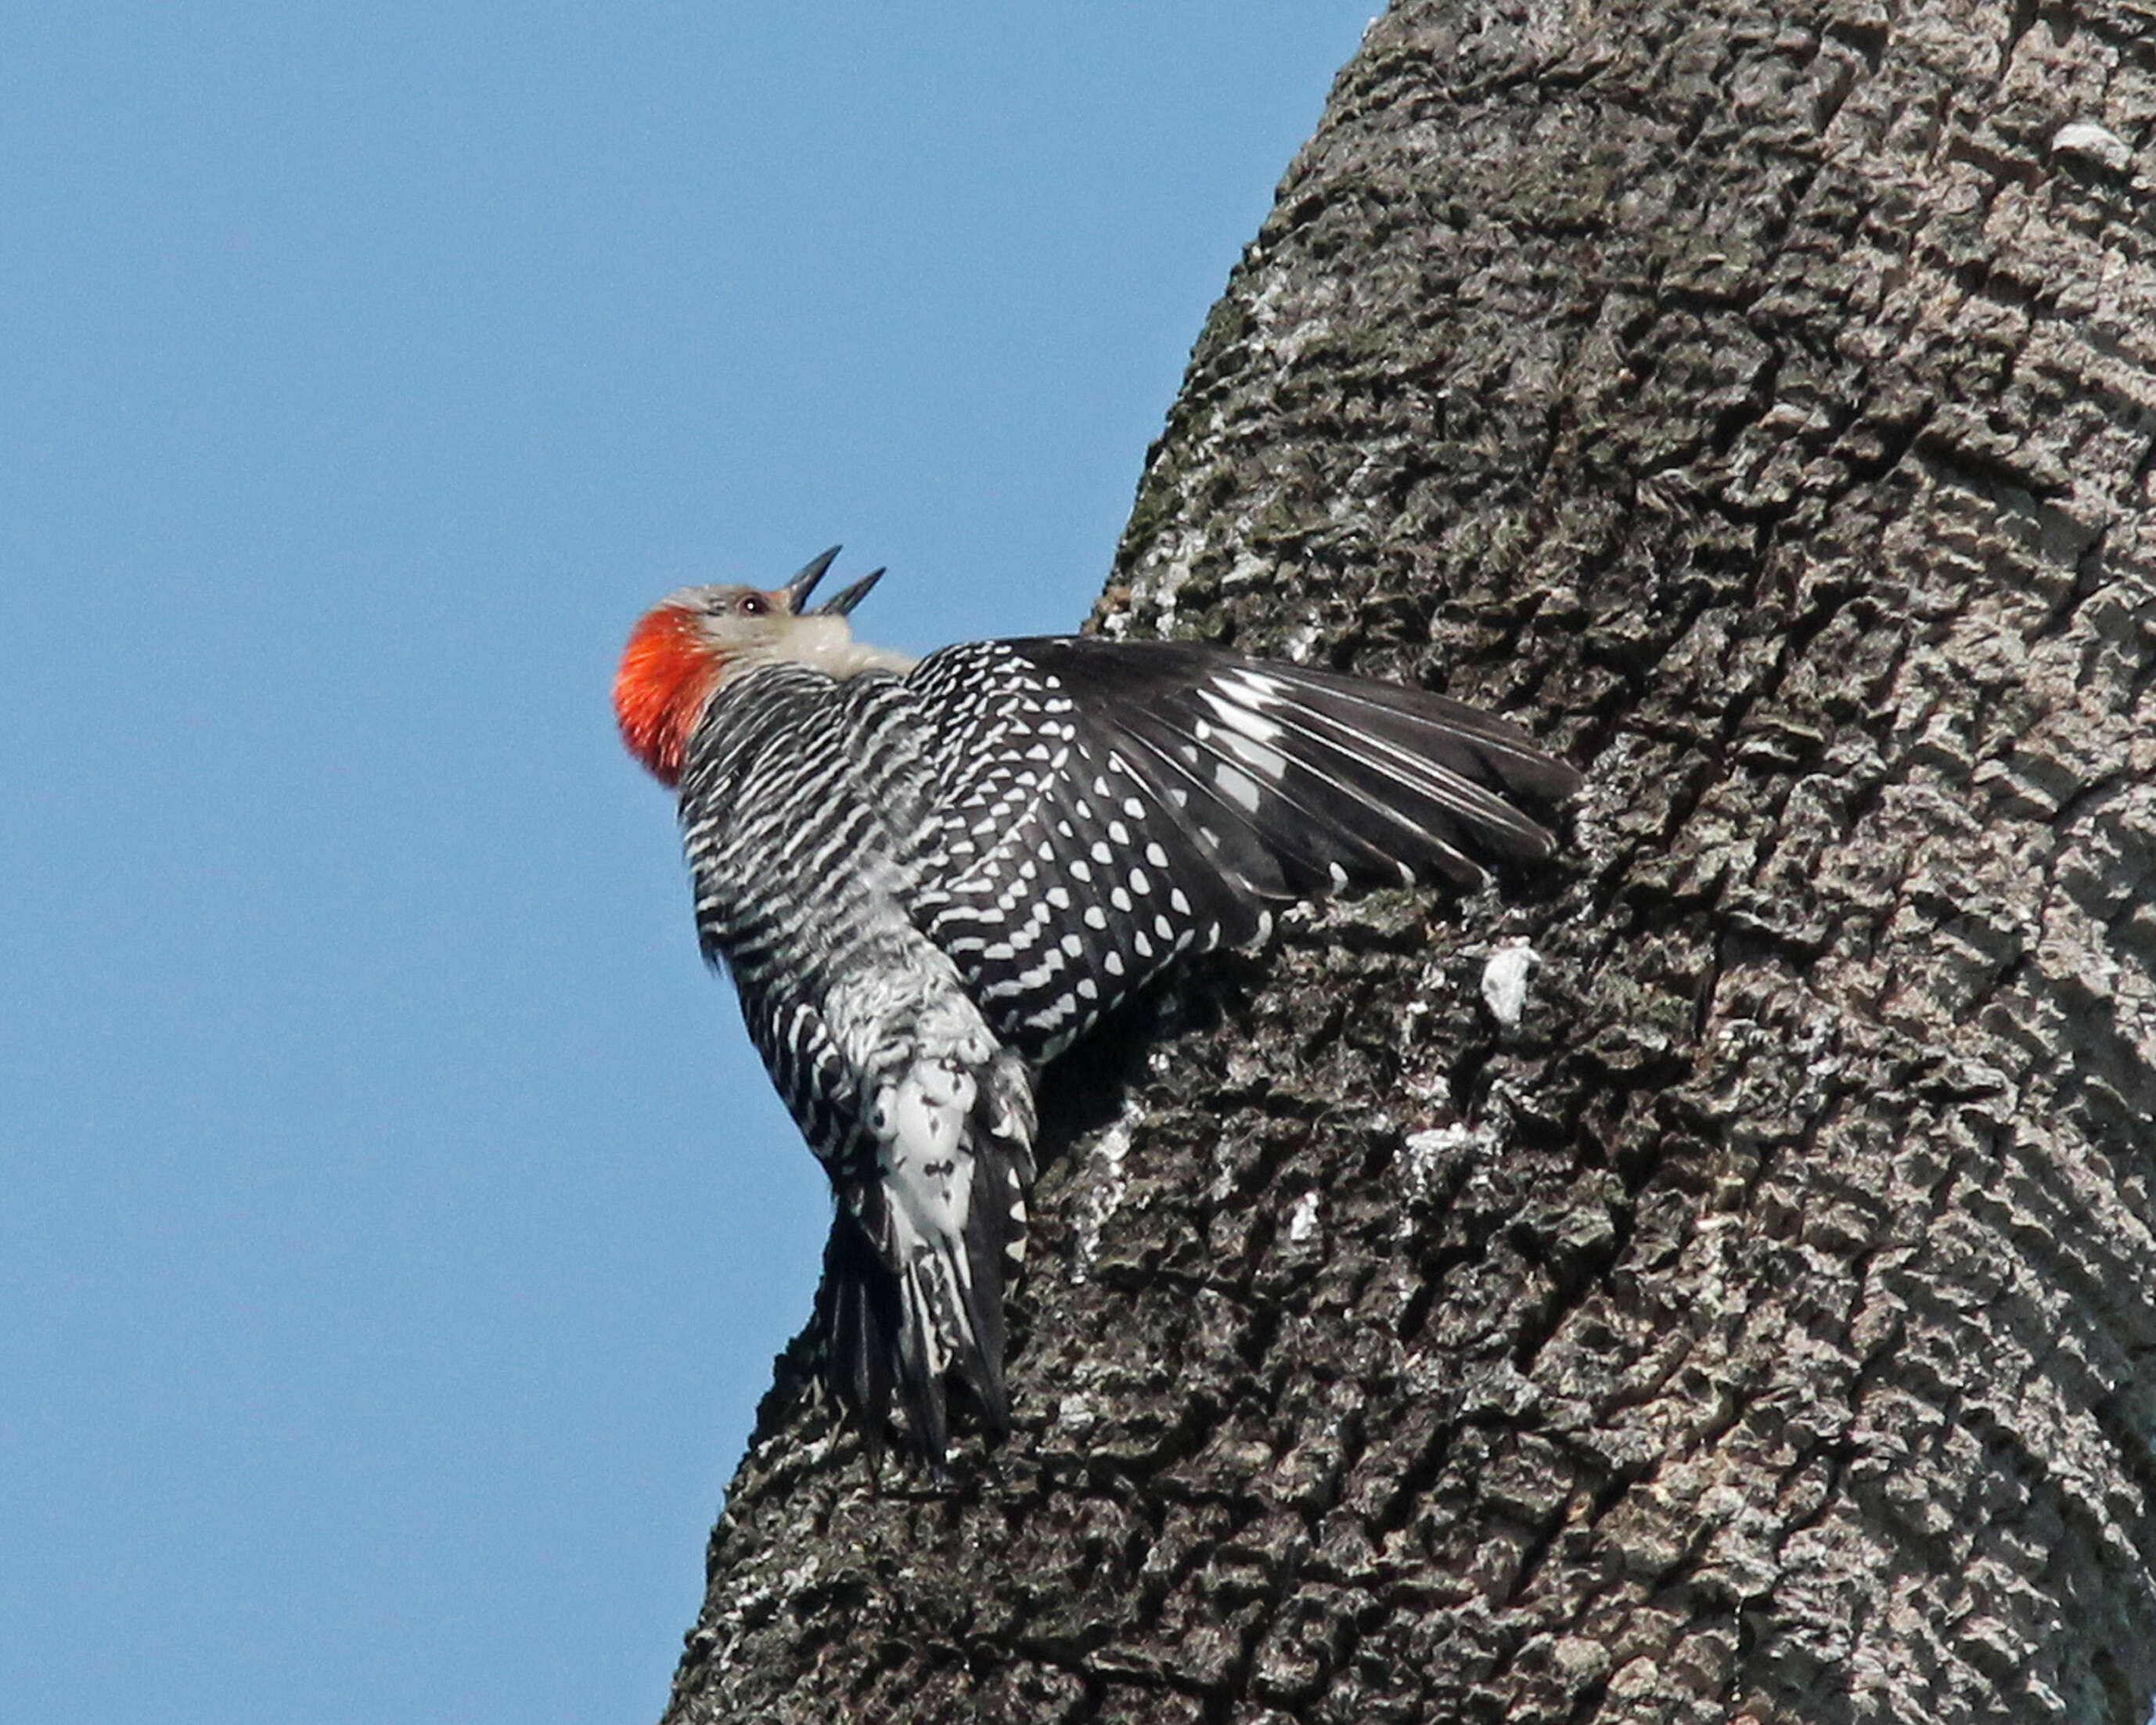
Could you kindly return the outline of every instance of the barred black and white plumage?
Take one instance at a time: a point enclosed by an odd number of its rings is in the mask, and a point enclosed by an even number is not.
[[[782,589],[711,587],[673,595],[634,636],[615,693],[624,737],[658,775],[679,790],[702,947],[734,976],[749,1031],[782,1097],[831,1177],[838,1204],[817,1312],[825,1380],[878,1440],[896,1398],[914,1446],[939,1467],[947,1450],[947,1385],[968,1386],[996,1436],[1009,1426],[1003,1368],[1004,1288],[1023,1257],[1033,1164],[1032,1075],[1178,956],[1257,937],[1273,906],[1348,885],[1482,882],[1487,865],[1546,857],[1551,836],[1515,799],[1553,804],[1576,789],[1578,777],[1509,724],[1431,694],[1187,645],[1050,638],[964,644],[914,662],[854,641],[844,619],[875,576],[812,614],[800,608],[834,553],[825,553]]]

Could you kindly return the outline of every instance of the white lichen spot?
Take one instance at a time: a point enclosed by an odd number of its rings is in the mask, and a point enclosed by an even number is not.
[[[1821,1114],[1833,1099],[1844,1062],[1836,1050],[1840,1025],[1840,1014],[1829,1005],[1807,1016],[1797,1042],[1797,1050],[1804,1060],[1804,1077],[1792,1103],[1795,1111],[1804,1118],[1814,1118]]]
[[[1642,785],[1653,768],[1643,761],[1647,745],[1636,733],[1622,732],[1597,755],[1593,773],[1567,807],[1570,819],[1571,850],[1591,871],[1597,864],[1607,864],[1623,841],[1620,824],[1630,819],[1637,804]],[[1584,927],[1598,916],[1593,895],[1582,895],[1570,920]]]
[[[1400,1086],[1404,1095],[1424,1104],[1432,1110],[1450,1109],[1452,1105],[1451,1086],[1446,1076],[1440,1071],[1404,1074]]]
[[[1561,51],[1578,23],[1574,0],[1531,0],[1527,10],[1525,38],[1537,59],[1552,56]]]
[[[1320,1201],[1317,1193],[1311,1189],[1296,1201],[1287,1219],[1286,1236],[1290,1243],[1296,1245],[1305,1244],[1316,1235],[1318,1229]]]
[[[1422,1130],[1406,1135],[1394,1163],[1406,1199],[1396,1208],[1396,1233],[1403,1240],[1414,1236],[1427,1214],[1427,1206],[1442,1187],[1447,1202],[1461,1194],[1479,1202],[1476,1194],[1487,1194],[1507,1136],[1509,1110],[1500,1094],[1493,1093],[1490,1115],[1473,1125],[1459,1122]]]
[[[1073,1281],[1085,1281],[1097,1258],[1102,1230],[1122,1203],[1127,1188],[1123,1165],[1132,1143],[1137,1107],[1134,1102],[1127,1102],[1121,1115],[1096,1140],[1088,1160],[1089,1183],[1077,1218],[1075,1255],[1070,1270]]]
[[[2125,141],[2105,126],[2089,121],[2076,121],[2061,126],[2050,141],[2051,153],[2093,162],[2112,172],[2123,172],[2131,166],[2133,151]]]
[[[1438,1168],[1446,1159],[1476,1147],[1486,1135],[1461,1123],[1410,1132],[1404,1141],[1403,1173],[1411,1197],[1419,1199],[1427,1195]]]
[[[1155,547],[1146,555],[1131,583],[1134,603],[1149,601],[1156,608],[1152,630],[1163,639],[1173,635],[1176,618],[1178,595],[1207,548],[1207,537],[1202,531],[1163,531]]]
[[[1517,939],[1506,944],[1489,957],[1484,967],[1480,984],[1482,999],[1502,1031],[1516,1029],[1525,1009],[1530,973],[1541,962],[1540,956],[1525,939]]]
[[[1247,347],[1260,353],[1270,352],[1283,370],[1292,367],[1309,347],[1330,337],[1332,325],[1322,309],[1338,299],[1340,290],[1327,279],[1297,274],[1268,262],[1269,267],[1260,272],[1263,285],[1245,302],[1250,326],[1245,337]]]

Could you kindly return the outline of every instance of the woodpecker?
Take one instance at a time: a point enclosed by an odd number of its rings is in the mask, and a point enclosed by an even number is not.
[[[970,642],[914,659],[855,639],[849,616],[885,572],[880,568],[808,611],[836,547],[777,588],[705,585],[669,595],[636,624],[613,688],[619,726],[629,748],[678,798],[702,953],[733,976],[748,1031],[779,1094],[832,1181],[836,1206],[813,1327],[822,1378],[879,1452],[896,1399],[911,1445],[940,1476],[947,1458],[949,1388],[963,1384],[995,1440],[1009,1434],[1004,1294],[1024,1261],[1034,1168],[1034,1075],[1135,991],[1184,954],[1262,939],[1274,906],[1351,885],[1484,884],[1486,865],[1545,858],[1553,838],[1519,803],[1557,804],[1581,779],[1511,724],[1435,694],[1186,644],[1056,637]]]

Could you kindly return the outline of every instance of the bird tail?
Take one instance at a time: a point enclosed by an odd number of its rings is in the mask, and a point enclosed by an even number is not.
[[[880,1146],[875,1169],[840,1191],[816,1312],[824,1381],[834,1397],[858,1417],[873,1450],[880,1448],[895,1400],[905,1413],[907,1445],[940,1472],[948,1455],[950,1381],[962,1384],[978,1408],[993,1442],[1007,1438],[1010,1421],[1004,1378],[1005,1292],[1024,1259],[1034,1117],[1029,1083],[1017,1057],[1000,1050],[978,1064],[947,1056],[919,1058],[879,1092],[868,1122]]]

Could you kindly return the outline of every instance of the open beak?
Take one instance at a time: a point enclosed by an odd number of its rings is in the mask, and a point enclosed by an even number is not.
[[[777,593],[792,614],[799,614],[809,597],[839,553],[840,547],[834,546],[809,562]]]
[[[848,615],[875,587],[886,570],[880,567],[831,597],[818,608],[818,614]]]

